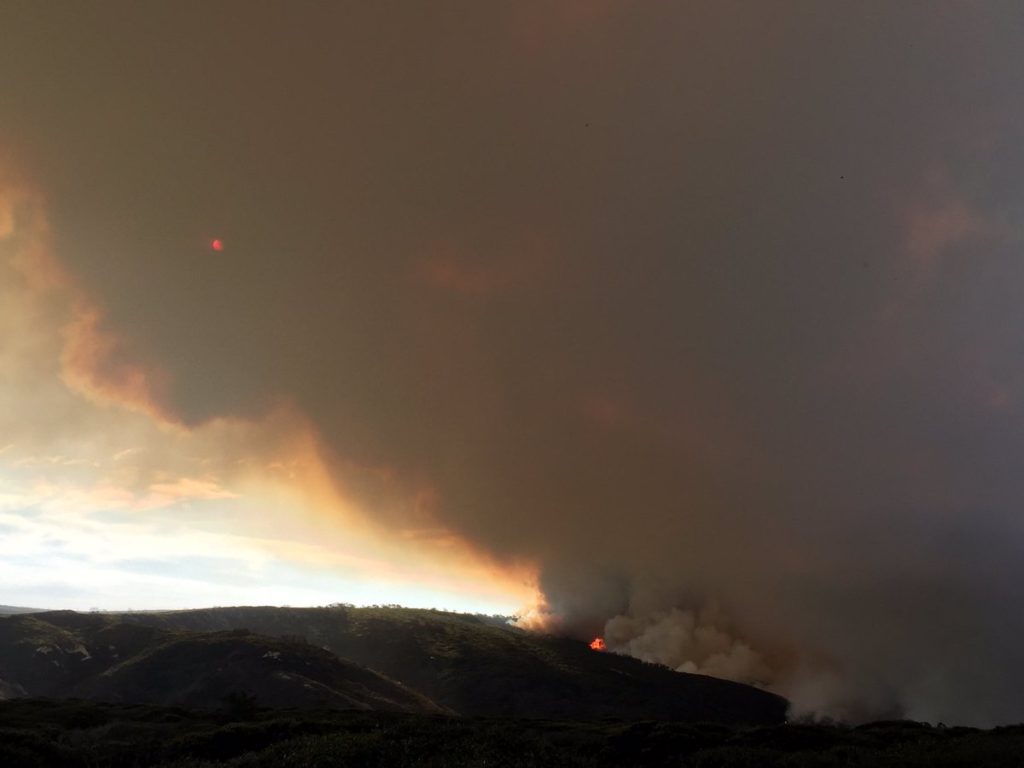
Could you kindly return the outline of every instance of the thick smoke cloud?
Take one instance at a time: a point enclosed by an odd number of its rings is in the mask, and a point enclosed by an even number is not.
[[[383,526],[440,525],[500,559],[536,561],[549,608],[542,620],[582,636],[606,631],[613,647],[675,667],[772,684],[805,708],[857,718],[901,711],[914,718],[991,723],[1024,718],[1013,672],[1023,661],[1021,494],[1024,270],[1020,259],[1022,11],[1013,4],[565,4],[341,5],[290,10],[269,4],[11,6],[0,12],[0,131],[48,198],[56,254],[99,303],[131,364],[162,375],[146,396],[183,424],[261,413],[285,400],[315,425],[338,482]]]

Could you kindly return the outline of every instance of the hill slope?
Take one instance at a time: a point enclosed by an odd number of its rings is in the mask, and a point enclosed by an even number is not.
[[[2,605],[0,605],[0,616],[29,613],[36,613],[41,612],[45,609],[40,609],[25,607]]]
[[[218,631],[243,628],[269,636],[304,636],[309,642],[400,681],[457,712],[464,714],[545,718],[618,718],[778,724],[786,719],[786,700],[753,687],[699,675],[683,674],[623,656],[592,651],[582,642],[519,631],[479,617],[428,610],[396,608],[301,608],[245,607],[121,615],[123,621],[167,630]]]
[[[245,630],[207,633],[176,632],[121,622],[112,616],[53,612],[0,619],[0,698],[34,696],[91,698],[104,701],[206,707],[216,706],[233,695],[247,694],[256,705],[287,707],[325,706],[334,708],[410,712],[445,712],[422,695],[369,669],[337,658],[334,654],[296,639],[261,637]]]

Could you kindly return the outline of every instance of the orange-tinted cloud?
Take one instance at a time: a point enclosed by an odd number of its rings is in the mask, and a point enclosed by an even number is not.
[[[38,302],[52,302],[52,321],[62,323],[63,348],[60,355],[65,384],[94,400],[144,411],[166,422],[176,421],[160,404],[166,391],[167,375],[156,368],[132,361],[126,353],[124,342],[109,329],[103,327],[102,310],[81,290],[54,255],[43,195],[26,184],[12,181],[7,167],[0,170],[0,240],[8,240],[9,248],[5,256],[7,263],[23,281],[25,291]]]
[[[497,256],[476,254],[449,247],[436,249],[430,254],[415,261],[413,265],[413,274],[430,288],[468,299],[481,300],[507,294],[529,286],[536,280],[547,251],[546,245],[535,242],[516,248],[510,248]]]
[[[100,403],[110,403],[123,407],[144,412],[168,424],[176,424],[177,420],[162,404],[166,399],[168,375],[153,364],[146,366],[129,359],[124,351],[123,344],[117,336],[103,327],[100,309],[83,302],[79,302],[73,317],[63,329],[64,343],[61,359],[65,382],[73,389]]]
[[[947,249],[961,242],[967,237],[985,232],[987,228],[985,221],[961,199],[952,198],[930,204],[917,204],[907,211],[907,225],[906,245],[908,254],[918,264],[925,268],[932,267]]]

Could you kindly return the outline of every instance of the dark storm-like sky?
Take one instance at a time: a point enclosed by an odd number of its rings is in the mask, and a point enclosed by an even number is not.
[[[1024,717],[1012,673],[1022,659],[1024,276],[1021,243],[1024,12],[1014,3],[616,3],[100,3],[9,4],[0,11],[0,141],[46,198],[55,256],[103,311],[103,326],[120,340],[115,352],[92,360],[96,384],[121,394],[125,365],[161,371],[142,397],[159,417],[193,427],[222,416],[254,418],[285,400],[313,424],[336,479],[385,528],[425,516],[499,559],[536,561],[549,607],[573,633],[599,632],[607,619],[719,604],[746,640],[817,659],[846,678],[841,696],[901,707],[913,716],[995,723]]]

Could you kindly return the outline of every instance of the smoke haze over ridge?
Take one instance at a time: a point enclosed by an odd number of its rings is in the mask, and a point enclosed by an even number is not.
[[[1024,660],[1021,396],[1024,388],[1021,128],[1024,13],[1014,3],[540,4],[412,6],[385,2],[291,9],[271,4],[134,4],[9,6],[0,11],[0,139],[4,153],[46,201],[51,255],[97,313],[78,317],[85,354],[63,358],[67,386],[187,432],[227,419],[256,421],[285,412],[311,434],[330,480],[376,526],[408,544],[454,537],[497,564],[534,564],[548,606],[531,619],[584,637],[607,633],[610,647],[676,666],[772,685],[804,708],[856,718],[898,712],[917,718],[983,724],[1024,720],[1016,671]]]

